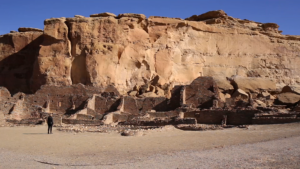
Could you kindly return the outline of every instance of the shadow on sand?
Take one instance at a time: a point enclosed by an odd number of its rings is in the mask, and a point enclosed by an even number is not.
[[[29,135],[40,135],[49,134],[47,133],[24,133],[22,134]]]

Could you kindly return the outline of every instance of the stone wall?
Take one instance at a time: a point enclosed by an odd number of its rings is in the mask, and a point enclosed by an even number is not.
[[[185,95],[181,97],[186,99],[184,99],[185,104],[195,108],[209,108],[213,106],[213,100],[219,100],[219,93],[218,88],[213,78],[211,77],[199,77],[193,81],[190,85],[186,85],[184,91],[185,92],[180,95]]]
[[[53,113],[54,122],[57,126],[63,123],[72,124],[84,124],[95,125],[116,123],[120,123],[130,125],[147,125],[154,126],[185,124],[191,124],[193,120],[200,124],[216,124],[241,125],[250,124],[295,122],[300,120],[299,114],[288,110],[279,110],[281,107],[263,105],[263,101],[254,100],[261,105],[255,105],[250,95],[254,94],[256,99],[260,97],[264,99],[271,98],[271,94],[267,92],[255,93],[261,89],[254,90],[253,85],[250,85],[252,93],[244,93],[249,102],[245,102],[242,100],[236,100],[237,102],[241,101],[246,104],[235,107],[224,108],[217,106],[223,104],[218,87],[213,78],[203,76],[195,79],[191,84],[187,85],[175,86],[172,92],[171,98],[161,97],[137,97],[120,95],[117,89],[111,85],[105,88],[96,87],[79,84],[68,86],[57,86],[45,85],[34,94],[15,93],[12,97],[6,88],[0,88],[0,121],[6,120],[13,123],[20,124],[38,124],[43,123],[50,113]],[[295,111],[299,105],[294,105]]]
[[[230,125],[237,125],[252,124],[252,118],[253,118],[256,116],[254,115],[262,112],[258,110],[230,110],[205,110],[201,111],[197,111],[189,112],[185,113],[184,118],[196,118],[198,124],[222,124],[224,117],[225,115],[227,118],[227,124]]]
[[[78,124],[93,125],[99,125],[104,124],[99,120],[86,120],[70,119],[64,119],[63,118],[62,123],[67,124],[74,124],[72,125]]]

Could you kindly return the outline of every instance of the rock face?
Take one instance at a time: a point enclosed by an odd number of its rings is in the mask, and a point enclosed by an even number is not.
[[[30,93],[30,86],[31,80],[34,70],[39,68],[40,65],[34,66],[38,56],[39,56],[39,52],[40,46],[43,41],[44,37],[42,32],[21,32],[19,33],[12,33],[0,36],[0,86],[4,86],[13,94],[14,94],[20,91],[27,93]]]
[[[109,13],[96,14],[91,17],[55,18],[45,20],[44,32],[36,32],[36,31],[12,33],[0,36],[0,85],[7,87],[11,93],[21,92],[32,93],[40,89],[41,85],[48,85],[67,86],[80,83],[96,87],[105,87],[112,84],[123,94],[133,90],[137,86],[142,86],[156,79],[152,86],[165,95],[169,93],[173,86],[190,84],[193,80],[200,76],[227,77],[238,76],[251,79],[258,78],[269,79],[272,83],[270,87],[276,91],[284,86],[300,86],[299,69],[300,36],[281,35],[277,24],[271,23],[262,23],[230,17],[223,11],[212,11],[207,13],[190,17],[185,20],[173,18],[159,17],[151,17],[147,18],[141,14],[121,14],[117,16]],[[238,87],[246,91],[261,89],[244,83],[245,87]]]
[[[71,44],[68,38],[68,28],[65,23],[66,19],[64,18],[57,18],[53,19],[49,19],[45,20],[44,24],[45,24],[44,30],[43,41],[40,46],[39,53],[34,65],[34,69],[32,74],[30,87],[31,91],[35,91],[39,89],[41,85],[45,84],[56,85],[60,85],[65,86],[72,85],[71,74],[72,61],[74,60],[71,54]]]

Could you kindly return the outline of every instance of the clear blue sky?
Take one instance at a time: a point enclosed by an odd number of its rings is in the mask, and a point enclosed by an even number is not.
[[[211,10],[216,10],[223,9],[228,15],[236,18],[245,19],[266,23],[267,22],[274,22],[280,25],[280,30],[283,30],[283,34],[300,35],[300,0],[0,0],[0,34],[8,33],[11,30],[16,30],[20,27],[34,27],[43,29],[43,21],[48,18],[55,17],[72,17],[75,15],[89,16],[91,14],[105,12],[111,12],[116,14],[123,13],[141,13],[147,16],[161,16],[185,18],[195,14],[201,14]]]

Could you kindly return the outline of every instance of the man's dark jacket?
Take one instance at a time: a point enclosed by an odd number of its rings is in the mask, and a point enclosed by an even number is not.
[[[53,119],[50,115],[47,119],[47,124],[49,125],[53,125]]]

